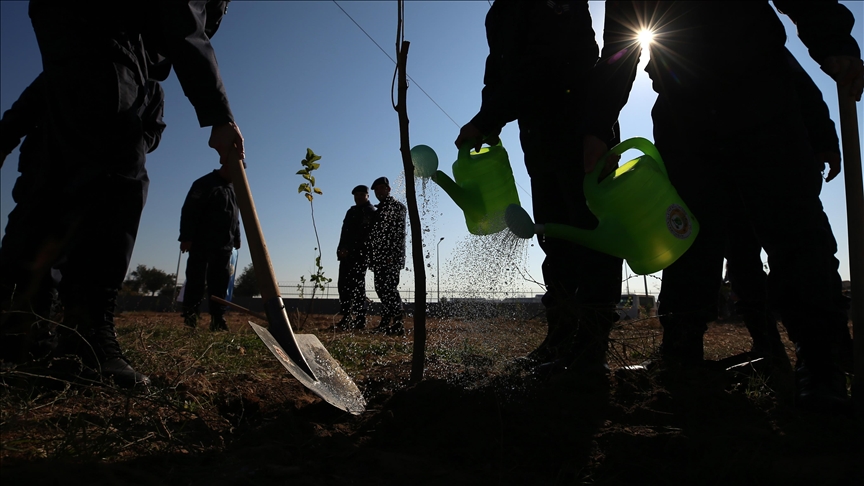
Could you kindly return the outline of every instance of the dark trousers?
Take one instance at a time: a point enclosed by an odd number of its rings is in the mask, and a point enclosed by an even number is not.
[[[673,103],[661,94],[653,110],[656,144],[665,161],[671,181],[700,223],[700,234],[689,251],[664,271],[659,310],[665,334],[670,328],[703,333],[707,323],[716,316],[716,298],[721,280],[727,218],[740,218],[748,223],[768,255],[770,271],[766,281],[767,297],[770,307],[779,313],[792,339],[797,342],[825,343],[831,339],[831,322],[838,317],[837,298],[840,293],[835,241],[825,217],[817,192],[813,190],[816,173],[813,169],[812,154],[794,90],[782,76],[767,76],[759,85],[771,86],[764,92],[739,93],[740,97],[721,100],[710,109],[696,109],[693,104]],[[729,198],[739,198],[742,210],[730,214]]]
[[[32,20],[42,56],[47,114],[45,118],[45,152],[48,169],[33,189],[40,195],[18,204],[9,220],[24,223],[16,227],[25,229],[6,233],[0,251],[0,273],[5,289],[16,285],[20,296],[29,293],[62,257],[66,257],[60,289],[65,308],[66,323],[87,334],[96,332],[99,342],[113,339],[113,314],[116,297],[128,268],[149,183],[145,167],[145,146],[140,112],[148,93],[134,68],[114,62],[104,51],[104,44],[96,32],[80,33],[83,28],[68,19],[36,12]]]
[[[367,264],[365,259],[353,259],[347,258],[340,261],[339,265],[338,284],[337,282],[340,302],[340,313],[344,316],[350,316],[365,317],[367,311],[366,306],[366,276]]]
[[[583,191],[582,144],[572,136],[576,129],[568,116],[557,117],[551,112],[537,119],[520,119],[520,138],[526,164],[531,180],[534,222],[539,223],[559,223],[586,229],[596,228],[598,221],[587,207]],[[576,316],[595,315],[605,328],[610,327],[614,317],[614,308],[621,296],[621,281],[622,259],[592,250],[570,241],[540,236],[539,243],[546,255],[542,267],[546,291],[542,301],[546,307],[550,328],[559,324],[575,325]]]
[[[746,209],[738,197],[730,197],[726,223],[727,241],[725,256],[727,263],[727,276],[730,281],[730,289],[738,298],[733,311],[742,317],[753,341],[753,347],[757,349],[770,349],[779,345],[780,337],[776,319],[768,307],[767,296],[767,277],[761,257],[762,248],[749,221],[736,215],[746,214]]]
[[[382,319],[401,319],[404,315],[402,300],[398,288],[401,266],[383,265],[372,267],[373,275],[373,279],[375,290],[381,302],[381,313]]]
[[[189,252],[186,268],[186,281],[184,293],[184,311],[197,314],[205,293],[205,282],[208,296],[215,296],[222,299],[226,298],[228,285],[233,271],[230,261],[233,250],[227,249],[195,249],[193,243],[193,248]],[[226,308],[211,301],[208,305],[210,315],[216,317],[222,317]]]

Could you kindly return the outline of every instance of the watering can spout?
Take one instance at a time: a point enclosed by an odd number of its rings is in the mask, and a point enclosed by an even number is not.
[[[469,192],[457,183],[445,173],[438,169],[432,176],[432,180],[442,188],[465,214],[469,218],[474,219],[481,218],[484,212],[482,207],[477,207],[476,198],[472,198]]]
[[[536,224],[535,233],[541,234],[556,238],[568,240],[590,249],[600,252],[606,253],[610,253],[610,249],[608,243],[610,237],[614,237],[614,231],[609,231],[609,227],[605,227],[602,224],[592,231],[563,224],[547,223],[549,224]],[[614,254],[612,255],[624,258],[624,255],[618,255]]]

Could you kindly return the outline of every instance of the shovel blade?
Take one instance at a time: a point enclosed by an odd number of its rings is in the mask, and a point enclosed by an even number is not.
[[[295,334],[294,337],[302,354],[312,371],[316,379],[312,378],[293,361],[268,330],[250,321],[250,325],[256,333],[283,366],[299,381],[314,393],[330,404],[351,414],[358,415],[365,411],[366,402],[356,385],[333,357],[329,353],[317,337],[312,334]]]

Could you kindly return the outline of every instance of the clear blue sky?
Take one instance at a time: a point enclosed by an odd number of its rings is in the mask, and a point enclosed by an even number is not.
[[[316,183],[325,193],[314,201],[326,275],[336,279],[338,267],[335,252],[344,213],[353,202],[350,191],[356,184],[369,184],[380,175],[389,177],[397,197],[405,200],[397,114],[391,106],[392,61],[340,10],[339,5],[395,60],[397,2],[317,1],[234,1],[213,41],[235,117],[245,137],[249,180],[277,278],[285,286],[314,271],[315,243],[308,201],[296,192],[301,180],[296,174],[308,146],[322,157]],[[408,1],[405,8],[405,39],[411,42],[408,58],[408,73],[445,112],[446,116],[414,83],[410,83],[407,102],[411,145],[426,144],[437,150],[442,170],[449,173],[457,152],[452,144],[460,127],[478,110],[487,49],[483,19],[491,4],[486,1]],[[165,120],[168,125],[158,150],[147,158],[151,184],[131,265],[146,264],[174,274],[178,259],[179,212],[191,182],[218,166],[218,156],[206,146],[209,130],[199,128],[193,111],[173,74],[163,85],[166,92]],[[432,210],[424,220],[428,290],[435,292],[436,245],[440,238],[441,288],[465,288],[466,275],[484,271],[481,265],[466,268],[464,247],[472,247],[460,210],[442,191],[431,187]],[[0,6],[0,110],[6,110],[41,70],[40,56],[27,13],[27,1],[1,1]],[[622,138],[641,136],[652,139],[650,111],[655,95],[642,71],[621,118]],[[842,278],[849,279],[844,185],[841,177],[825,186],[822,199],[838,239]],[[789,19],[781,14],[789,36],[788,46],[821,88],[837,123],[836,86],[809,57]],[[530,211],[529,180],[523,164],[516,123],[506,126],[501,138],[509,153],[523,205]],[[17,167],[17,151],[9,156],[0,174],[0,224],[5,229]],[[856,15],[855,34],[860,46],[864,44],[864,2],[842,2]],[[527,273],[541,281],[542,252],[536,244],[528,248]],[[590,2],[598,43],[602,43],[603,2]],[[539,292],[537,285],[519,279],[511,284],[522,291]],[[402,271],[402,289],[413,288],[413,273]],[[251,260],[245,245],[240,254],[240,267],[245,267]],[[642,278],[630,279],[631,290],[642,291]],[[659,291],[659,280],[648,278],[651,293]]]

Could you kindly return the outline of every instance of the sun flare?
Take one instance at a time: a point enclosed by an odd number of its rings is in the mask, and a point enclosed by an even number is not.
[[[645,29],[638,32],[637,37],[638,41],[643,49],[645,49],[649,47],[653,40],[654,34],[651,30]]]

